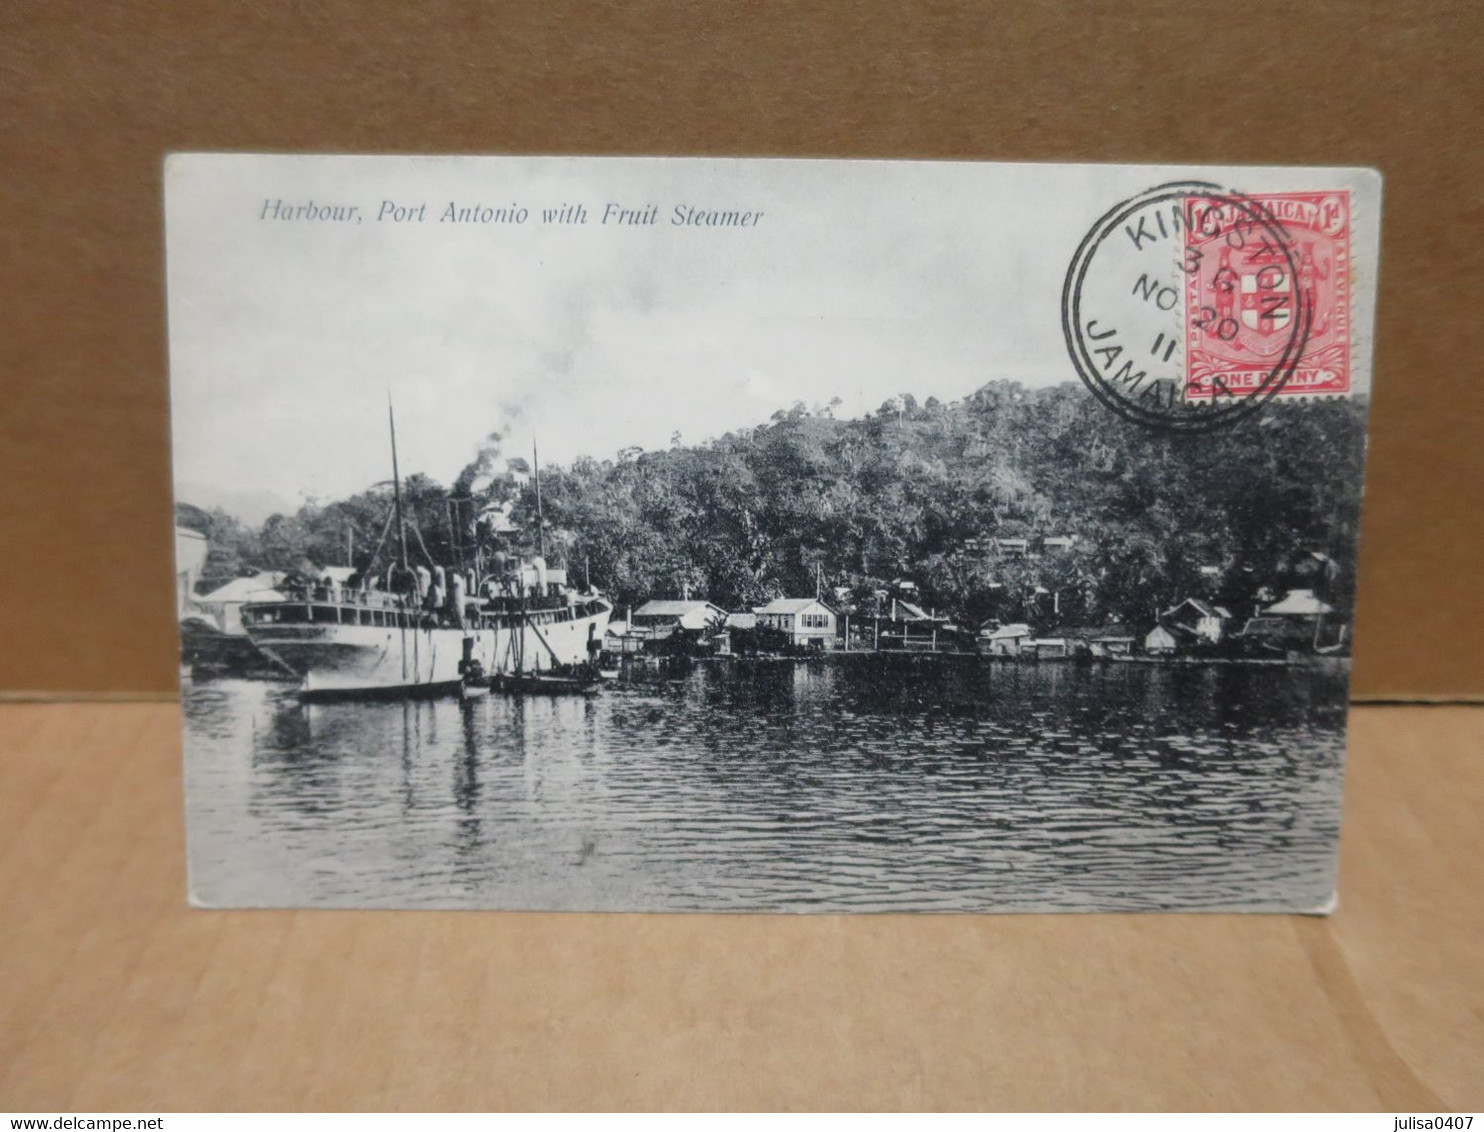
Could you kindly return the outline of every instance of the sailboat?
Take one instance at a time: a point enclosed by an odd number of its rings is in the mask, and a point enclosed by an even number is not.
[[[601,643],[613,606],[597,591],[579,592],[569,585],[565,569],[549,567],[543,552],[495,575],[409,565],[402,487],[397,460],[395,421],[389,404],[394,496],[399,556],[382,577],[364,578],[358,587],[312,584],[284,587],[281,601],[244,604],[242,622],[254,645],[301,676],[300,697],[306,701],[422,697],[459,694],[467,673],[483,671],[495,681],[506,675],[537,676],[582,665]]]

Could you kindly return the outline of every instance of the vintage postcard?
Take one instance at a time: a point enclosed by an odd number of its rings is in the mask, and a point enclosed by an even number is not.
[[[165,165],[170,353],[190,889],[197,905],[679,911],[1329,910],[1334,902],[1379,238],[1381,178],[1369,169],[693,159],[178,154]]]

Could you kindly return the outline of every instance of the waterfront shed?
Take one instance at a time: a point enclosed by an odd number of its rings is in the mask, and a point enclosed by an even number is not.
[[[981,638],[985,643],[988,655],[996,657],[1013,657],[1020,654],[1024,642],[1032,637],[1030,626],[1023,623],[1013,623],[1000,626],[991,630],[986,634],[981,629]]]
[[[1094,656],[1106,656],[1113,657],[1130,655],[1136,638],[1117,631],[1112,631],[1093,637],[1090,642],[1091,651]]]
[[[654,635],[648,630],[636,629],[630,621],[625,619],[615,619],[608,622],[603,643],[604,650],[610,653],[620,655],[632,655],[644,652],[647,643]]]
[[[1169,655],[1175,653],[1178,643],[1175,635],[1168,627],[1161,625],[1157,625],[1144,637],[1144,652],[1153,655]]]
[[[1021,645],[1022,653],[1040,659],[1064,659],[1072,655],[1073,650],[1072,639],[1065,637],[1027,638]]]

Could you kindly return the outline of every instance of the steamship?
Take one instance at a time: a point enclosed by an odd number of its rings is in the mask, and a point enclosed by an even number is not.
[[[569,584],[565,570],[548,566],[544,554],[544,521],[541,516],[539,461],[534,480],[540,553],[506,570],[504,551],[492,556],[500,568],[487,574],[409,564],[394,415],[389,407],[394,513],[400,553],[383,577],[364,576],[358,586],[341,585],[328,578],[281,588],[282,600],[244,603],[241,613],[242,626],[258,650],[303,677],[299,693],[304,700],[428,697],[456,692],[467,683],[559,670],[596,660],[613,606],[594,590],[579,592]]]
[[[311,585],[286,590],[281,601],[245,604],[242,623],[256,647],[302,676],[301,697],[316,700],[442,695],[456,692],[469,672],[496,675],[557,670],[590,661],[603,638],[613,606],[596,592],[579,593],[567,583],[565,571],[550,568],[538,557],[499,578],[482,581],[480,591],[470,595],[465,574],[414,570],[405,593],[369,588]]]

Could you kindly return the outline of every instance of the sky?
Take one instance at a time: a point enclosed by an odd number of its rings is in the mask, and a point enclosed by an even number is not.
[[[306,498],[337,498],[389,478],[387,403],[395,404],[401,468],[451,483],[492,431],[502,433],[505,454],[527,456],[538,440],[543,463],[667,446],[676,432],[688,444],[766,421],[779,409],[841,401],[837,415],[856,416],[903,392],[951,401],[1001,377],[1036,386],[1076,379],[1062,338],[1060,300],[1065,269],[1088,226],[1114,202],[1186,170],[1122,167],[830,161],[537,158],[303,157],[184,155],[171,158],[166,177],[171,384],[177,499],[203,506],[223,505],[254,522]],[[675,226],[675,207],[762,213],[747,227]],[[439,219],[449,207],[528,209],[525,224],[456,223]],[[346,221],[274,218],[278,203],[339,208]],[[608,205],[640,211],[657,206],[655,225],[603,224]],[[586,225],[543,225],[542,209],[583,204]]]

